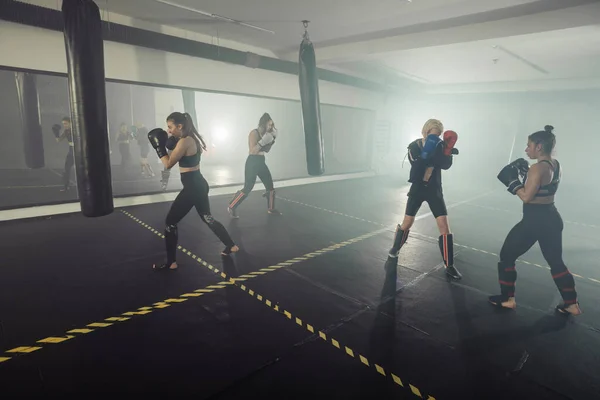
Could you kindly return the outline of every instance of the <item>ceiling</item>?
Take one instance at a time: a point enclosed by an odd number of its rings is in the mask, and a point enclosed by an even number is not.
[[[296,60],[304,29],[301,20],[310,20],[308,31],[317,51],[317,59],[320,66],[394,84],[413,82],[430,85],[600,78],[600,0],[371,0],[193,0],[167,0],[182,6],[216,14],[274,31],[274,34],[218,20],[154,0],[95,0],[102,10],[160,24],[205,34],[268,50],[282,59]]]

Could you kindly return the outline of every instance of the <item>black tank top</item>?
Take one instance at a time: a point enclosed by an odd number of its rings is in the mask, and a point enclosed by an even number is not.
[[[540,161],[548,164],[553,172],[552,180],[548,184],[541,186],[535,196],[536,197],[544,197],[553,196],[557,192],[560,181],[560,174],[561,176],[560,165],[556,159],[556,169],[550,161],[546,160]]]
[[[187,156],[183,156],[179,161],[179,166],[185,168],[191,168],[197,166],[200,162],[201,157],[201,153],[199,143],[197,139],[193,138],[195,143],[196,143],[197,152],[193,155]]]

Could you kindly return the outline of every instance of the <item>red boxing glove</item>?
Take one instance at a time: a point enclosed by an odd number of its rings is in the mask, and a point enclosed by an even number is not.
[[[458,136],[456,132],[451,130],[448,130],[443,133],[443,140],[445,144],[444,153],[446,156],[450,156],[455,145],[458,139]]]

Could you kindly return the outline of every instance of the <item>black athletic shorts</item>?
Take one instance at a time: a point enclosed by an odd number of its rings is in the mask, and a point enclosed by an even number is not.
[[[408,194],[408,201],[406,207],[405,215],[411,216],[415,217],[423,202],[427,202],[432,213],[435,218],[447,215],[447,210],[443,196],[442,190],[437,188],[423,187],[412,187]]]

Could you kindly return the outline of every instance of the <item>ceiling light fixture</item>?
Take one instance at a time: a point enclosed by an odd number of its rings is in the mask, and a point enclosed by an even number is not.
[[[245,22],[229,18],[197,9],[174,3],[170,1],[164,0],[154,0],[157,2],[177,8],[192,12],[228,22],[243,26],[261,31],[272,34],[276,34],[274,31],[263,28],[253,25],[245,23]]]

